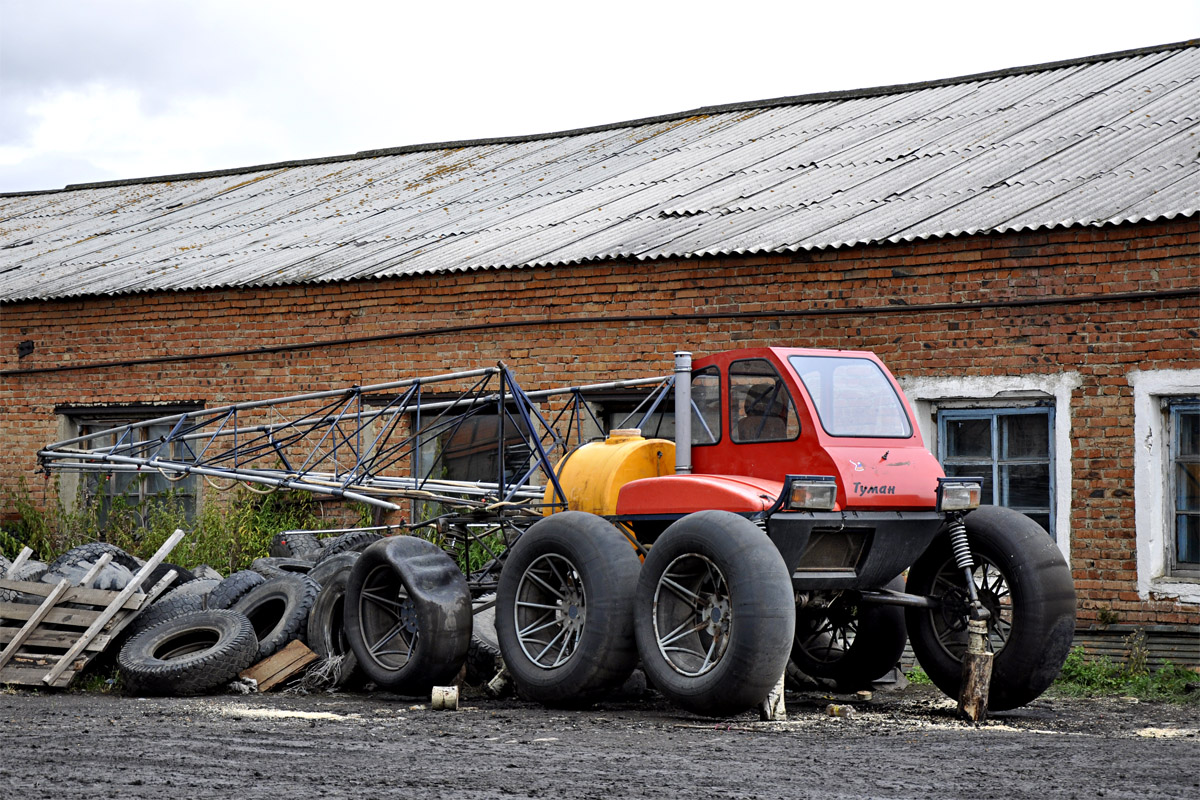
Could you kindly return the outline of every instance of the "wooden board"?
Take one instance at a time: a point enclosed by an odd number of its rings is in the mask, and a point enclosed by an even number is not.
[[[62,598],[61,603],[73,603],[106,606],[112,599],[114,592],[109,590],[89,589],[78,587],[70,587]],[[0,579],[0,589],[9,589],[30,595],[47,596],[55,588],[54,584],[38,582],[18,581]],[[139,608],[142,601],[135,596],[125,603],[124,607],[131,610]]]
[[[294,640],[285,647],[271,656],[246,669],[239,675],[243,678],[256,680],[259,692],[266,692],[297,674],[314,661],[318,659],[318,655],[299,640]]]

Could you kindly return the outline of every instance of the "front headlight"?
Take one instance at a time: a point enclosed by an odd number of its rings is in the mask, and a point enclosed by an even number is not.
[[[784,494],[784,506],[792,510],[831,510],[836,506],[837,490],[836,478],[829,476],[788,476]]]
[[[937,493],[937,511],[958,511],[975,509],[980,505],[982,481],[978,478],[939,478]]]

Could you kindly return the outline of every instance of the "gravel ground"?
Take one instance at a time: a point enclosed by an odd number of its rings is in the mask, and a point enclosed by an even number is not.
[[[677,711],[650,692],[583,711],[550,710],[515,700],[466,697],[458,711],[433,711],[413,699],[383,693],[348,695],[274,693],[193,698],[144,698],[96,693],[39,693],[17,689],[0,694],[0,798],[334,798],[661,798],[665,797],[778,798],[1200,798],[1200,706],[1103,699],[1048,698],[975,726],[955,721],[953,703],[926,686],[899,692],[877,693],[869,702],[814,693],[788,694],[788,722],[762,723],[753,714],[716,722]],[[830,701],[853,705],[852,717],[831,717],[825,712]]]

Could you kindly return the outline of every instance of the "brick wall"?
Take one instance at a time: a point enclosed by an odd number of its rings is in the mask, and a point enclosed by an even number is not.
[[[530,269],[462,272],[340,284],[155,294],[16,304],[0,307],[0,403],[0,489],[34,474],[36,449],[56,438],[56,404],[201,401],[210,405],[508,362],[526,388],[665,373],[673,351],[685,346],[698,354],[735,347],[781,344],[875,350],[898,376],[979,375],[1078,372],[1084,380],[1072,399],[1074,478],[1071,525],[1072,559],[1084,622],[1103,607],[1121,612],[1124,620],[1162,623],[1200,621],[1197,607],[1138,600],[1135,584],[1132,393],[1126,375],[1131,369],[1200,368],[1200,225],[1194,219],[1109,227],[956,238],[785,255],[725,257],[661,262],[632,261]],[[34,352],[18,360],[18,343],[33,341]]]

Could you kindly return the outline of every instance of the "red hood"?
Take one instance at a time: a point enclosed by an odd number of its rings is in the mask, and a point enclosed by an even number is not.
[[[783,482],[745,476],[686,474],[649,478],[632,481],[621,487],[617,504],[618,516],[650,514],[686,514],[714,508],[740,513],[758,513],[770,507],[782,491]]]
[[[840,487],[839,500],[844,509],[886,508],[893,510],[932,510],[936,505],[937,478],[945,476],[941,467],[932,455],[922,447],[857,446],[828,446],[824,448],[838,473]]]

